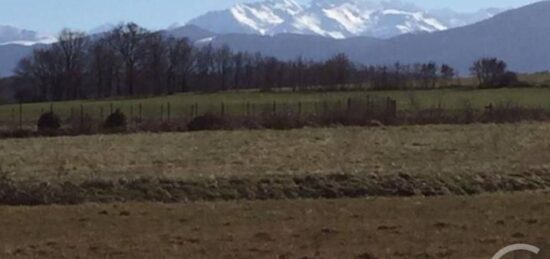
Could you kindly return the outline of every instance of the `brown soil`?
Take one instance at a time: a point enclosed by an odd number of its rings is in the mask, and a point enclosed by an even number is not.
[[[548,245],[548,234],[550,230],[550,195],[546,193],[517,193],[459,197],[350,199],[235,202],[216,202],[181,204],[131,203],[127,204],[27,207],[0,207],[0,258],[240,258],[458,258],[489,258],[501,248],[512,243],[524,242],[543,246]]]

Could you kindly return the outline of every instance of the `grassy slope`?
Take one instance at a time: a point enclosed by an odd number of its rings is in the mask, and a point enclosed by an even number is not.
[[[12,173],[13,178],[58,181],[147,176],[177,178],[186,178],[237,175],[355,173],[390,173],[435,174],[452,176],[471,173],[520,173],[534,169],[547,170],[550,166],[550,124],[537,123],[499,125],[425,126],[374,128],[339,128],[307,129],[287,131],[248,131],[115,135],[24,139],[9,139],[0,141],[0,164],[3,171]]]
[[[77,115],[81,104],[84,105],[85,111],[95,118],[99,117],[101,107],[103,107],[104,115],[108,114],[111,102],[115,108],[121,108],[126,114],[130,114],[130,107],[134,106],[134,115],[138,113],[138,105],[143,104],[143,117],[160,117],[162,104],[171,103],[172,116],[186,116],[190,114],[191,105],[197,103],[201,112],[208,110],[219,112],[221,102],[225,103],[227,113],[243,113],[245,109],[245,103],[267,104],[267,109],[275,100],[280,105],[286,103],[296,108],[298,102],[303,102],[304,110],[311,110],[316,108],[310,103],[322,101],[342,101],[342,105],[350,97],[366,100],[367,95],[384,98],[389,96],[398,100],[398,109],[423,108],[435,107],[440,104],[445,108],[455,109],[464,107],[465,101],[470,101],[475,108],[482,108],[490,103],[494,104],[511,102],[528,107],[540,107],[550,110],[550,89],[530,88],[523,89],[471,90],[456,90],[396,91],[364,92],[293,93],[232,92],[209,94],[182,94],[152,98],[119,100],[81,101],[60,102],[54,104],[55,111],[65,117],[69,116],[72,107]],[[35,120],[41,112],[49,109],[51,103],[38,103],[34,104],[24,104],[24,120]],[[1,105],[0,110],[0,121],[11,121],[13,112],[18,116],[18,105]],[[257,107],[256,113],[262,108]]]
[[[46,259],[73,258],[237,258],[408,258],[412,259],[439,258],[459,259],[468,258],[489,258],[504,246],[516,243],[528,243],[543,247],[544,258],[548,258],[548,235],[550,228],[548,194],[534,193],[485,195],[473,197],[403,198],[237,202],[196,203],[184,204],[162,204],[140,203],[101,205],[26,207],[0,207],[0,242],[2,246],[0,258],[42,258]]]

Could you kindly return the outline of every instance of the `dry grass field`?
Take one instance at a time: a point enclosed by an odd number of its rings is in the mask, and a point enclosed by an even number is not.
[[[46,187],[97,180],[112,180],[140,178],[144,177],[183,180],[179,187],[196,188],[186,184],[184,180],[210,179],[221,187],[220,177],[241,177],[224,183],[246,185],[246,180],[259,176],[274,180],[251,187],[272,186],[287,181],[280,176],[301,176],[343,174],[359,176],[367,174],[376,176],[399,175],[398,182],[416,175],[428,179],[433,176],[436,182],[447,177],[459,183],[461,178],[477,181],[473,174],[487,174],[503,180],[487,189],[493,194],[483,193],[475,196],[401,197],[388,198],[375,195],[341,196],[370,198],[299,199],[306,196],[293,196],[288,199],[274,200],[231,198],[214,198],[210,201],[165,203],[87,203],[85,198],[73,206],[56,205],[28,207],[0,206],[0,258],[110,258],[358,258],[362,259],[489,258],[503,246],[520,242],[549,247],[550,219],[550,194],[542,189],[547,186],[550,167],[550,123],[497,124],[488,124],[358,128],[325,128],[284,131],[219,131],[191,133],[108,135],[0,140],[0,167],[3,175],[22,183],[41,183],[30,191],[42,191],[43,200],[26,202],[40,204],[51,204],[51,195]],[[118,191],[97,181],[89,191],[97,202],[114,201],[102,196]],[[512,176],[533,170],[540,172],[527,180],[519,179],[510,183],[505,176]],[[497,190],[514,190],[517,183],[524,190],[539,189],[535,192],[501,193]],[[361,185],[357,178],[335,177],[341,181],[351,181],[350,186]],[[144,189],[144,193],[156,195],[155,189]],[[542,183],[529,187],[538,176]],[[388,196],[402,196],[389,189]],[[138,194],[134,188],[127,195]],[[335,186],[345,191],[347,186]]]
[[[398,173],[453,176],[474,173],[493,173],[497,174],[520,173],[532,170],[550,170],[550,124],[538,123],[487,125],[454,125],[365,128],[340,128],[306,129],[287,131],[225,131],[190,133],[144,134],[18,139],[0,140],[0,169],[15,179],[48,181],[53,182],[104,179],[133,178],[146,176],[179,179],[206,177],[284,174],[317,174],[340,173],[352,174],[373,173],[377,174]]]
[[[107,258],[111,259],[136,258],[366,258],[391,258],[414,259],[437,258],[490,258],[501,248],[510,244],[521,242],[547,247],[550,230],[550,195],[545,193],[522,193],[485,195],[473,197],[401,198],[275,201],[198,203],[169,205],[139,203],[100,205],[93,204],[69,207],[54,206],[38,207],[0,207],[0,258],[47,258],[51,259],[76,258]]]

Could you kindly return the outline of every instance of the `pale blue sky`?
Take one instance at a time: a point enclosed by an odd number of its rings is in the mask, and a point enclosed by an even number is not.
[[[222,9],[239,2],[250,2],[254,0],[0,0],[0,25],[10,25],[50,33],[54,33],[65,27],[83,30],[88,30],[102,24],[109,23],[116,23],[122,21],[134,21],[151,29],[164,28],[176,22],[183,24],[190,19],[211,10]],[[412,2],[429,9],[440,8],[450,8],[461,11],[471,11],[488,7],[515,7],[538,1],[536,0],[417,0]],[[302,2],[310,2],[307,0],[298,0]]]

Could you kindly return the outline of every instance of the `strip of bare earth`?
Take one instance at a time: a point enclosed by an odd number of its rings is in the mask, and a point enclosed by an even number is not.
[[[0,207],[0,258],[39,258],[52,259],[67,258],[241,258],[366,258],[371,259],[394,258],[414,259],[437,258],[461,259],[466,258],[489,258],[504,246],[516,243],[526,243],[537,245],[548,253],[550,226],[549,193],[524,193],[481,195],[473,197],[451,196],[432,197],[319,200],[250,201],[236,202],[206,202],[175,204],[143,203],[91,204],[68,206]],[[540,258],[549,258],[546,253]]]

